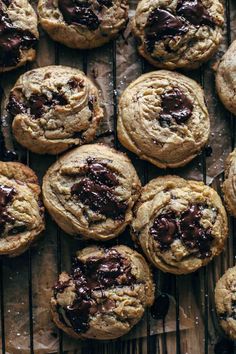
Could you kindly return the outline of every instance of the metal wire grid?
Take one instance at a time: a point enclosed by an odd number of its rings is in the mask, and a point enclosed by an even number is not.
[[[34,354],[34,336],[33,313],[32,280],[32,269],[31,250],[27,250],[28,266],[28,297],[29,307],[28,311],[29,315],[29,353]],[[200,353],[209,354],[209,343],[208,328],[209,320],[208,279],[208,267],[203,268],[204,296],[204,343]],[[117,137],[116,127],[117,107],[117,90],[116,59],[116,40],[111,44],[112,50],[113,102],[114,130],[114,144],[117,149],[119,145]],[[3,282],[3,270],[4,258],[0,258],[0,315],[2,346],[2,354],[6,354],[5,329],[4,287]],[[179,283],[178,276],[175,277],[171,276],[174,281],[174,292],[176,303],[176,354],[183,354],[181,351],[181,340],[179,316]],[[147,320],[147,331],[146,354],[167,354],[166,335],[163,336],[162,353],[159,346],[151,335],[150,322]],[[128,346],[124,352],[125,347],[124,343],[117,342],[110,345],[110,350],[106,349],[106,345],[100,347],[99,354],[137,354],[137,345]],[[231,42],[231,27],[230,0],[225,0],[225,4],[227,36],[228,46]],[[57,272],[61,272],[62,257],[61,238],[61,233],[59,227],[57,230]],[[231,140],[232,150],[235,146],[235,119],[230,113],[226,113],[231,119]],[[96,345],[89,339],[88,344],[81,352],[85,354],[96,354]],[[202,164],[202,180],[206,183],[206,157],[204,151],[201,156]],[[64,354],[63,343],[63,333],[59,329],[59,338],[58,353]],[[87,73],[88,62],[87,57],[87,52],[83,51],[83,71]],[[143,162],[144,174],[144,183],[148,182],[149,177],[148,168],[148,164]],[[59,64],[59,47],[55,43],[55,64]],[[200,68],[199,73],[200,82],[204,89],[204,70]],[[27,163],[30,167],[30,153],[27,151]],[[233,232],[235,229],[235,221],[231,220]],[[0,102],[2,101],[3,93],[0,87]],[[145,64],[143,61],[142,72],[146,72]],[[150,319],[150,313],[148,309],[146,318]],[[139,353],[142,354],[141,341],[139,347]],[[236,249],[236,239],[234,242],[234,252]],[[154,273],[154,279],[158,278]],[[172,174],[175,171],[171,170]]]

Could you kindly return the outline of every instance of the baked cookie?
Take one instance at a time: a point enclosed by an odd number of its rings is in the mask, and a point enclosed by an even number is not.
[[[40,20],[42,26],[54,40],[60,42],[69,47],[82,49],[99,47],[117,36],[119,32],[124,28],[128,20],[128,0],[43,0],[39,0],[38,9]]]
[[[225,210],[222,204],[221,200],[216,191],[201,182],[186,180],[176,176],[163,176],[150,181],[142,190],[140,198],[134,209],[134,218],[132,224],[132,233],[136,241],[140,244],[148,259],[157,267],[166,272],[177,274],[186,274],[194,271],[210,262],[213,257],[217,255],[222,251],[228,231],[227,218]]]
[[[142,256],[135,251],[125,246],[120,245],[108,249],[94,246],[88,247],[78,252],[72,266],[72,270],[70,275],[64,272],[59,277],[59,281],[54,287],[54,294],[51,300],[51,308],[53,320],[57,326],[71,336],[77,338],[93,338],[102,340],[117,338],[127,333],[142,317],[146,307],[152,305],[154,298],[154,287],[150,270],[146,262]]]
[[[219,321],[226,334],[233,339],[236,340],[236,266],[228,269],[226,272],[218,281],[215,288],[215,299],[216,309],[218,316]]]
[[[222,102],[228,110],[234,114],[236,114],[236,99],[235,95],[236,85],[236,39],[231,45],[222,58],[217,69],[216,78],[216,86],[217,92]]]
[[[82,72],[75,68],[60,66],[48,66],[29,71],[25,73],[20,77],[11,91],[7,105],[7,110],[13,118],[12,128],[17,141],[22,145],[34,152],[42,154],[45,153],[55,154],[60,153],[72,146],[79,145],[89,142],[94,138],[100,121],[103,116],[103,112],[99,104],[98,91],[94,85]]]
[[[24,65],[26,62],[35,60],[36,53],[35,49],[39,35],[37,27],[37,15],[27,0],[0,0],[0,73],[2,72],[9,71],[15,68]]]
[[[92,145],[85,145],[75,149],[66,154],[50,167],[44,178],[43,185],[43,191],[44,203],[52,217],[63,230],[69,234],[74,235],[81,234],[87,238],[91,238],[97,240],[105,240],[110,239],[120,234],[131,221],[132,217],[132,208],[139,195],[141,185],[136,172],[130,161],[125,154],[119,152],[107,146],[100,144],[94,144]]]
[[[222,186],[223,190],[225,203],[226,207],[230,214],[236,217],[236,148],[232,153],[231,152],[226,160],[225,167],[224,175],[225,173],[225,180]]]
[[[40,195],[40,189],[36,175],[31,169],[21,163],[13,162],[0,162],[0,255],[16,256],[24,252],[37,237],[44,228],[44,218],[43,220],[44,209],[41,202]]]
[[[210,128],[210,122],[202,88],[193,80],[175,72],[160,70],[143,75],[129,85],[122,95],[119,103],[118,132],[118,137],[121,143],[128,149],[138,155],[141,159],[145,159],[161,168],[183,166],[194,158],[200,151],[208,139]]]
[[[222,29],[224,22],[224,11],[223,6],[219,0],[141,0],[138,4],[136,12],[133,21],[133,32],[138,41],[138,48],[141,55],[153,65],[159,68],[170,69],[180,68],[193,69],[198,67],[215,53],[222,39]]]

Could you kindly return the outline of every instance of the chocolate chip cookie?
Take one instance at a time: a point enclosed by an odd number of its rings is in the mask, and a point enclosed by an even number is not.
[[[236,149],[231,153],[230,153],[226,161],[225,168],[225,180],[222,187],[223,187],[224,197],[226,207],[230,214],[236,217]]]
[[[233,268],[228,269],[224,275],[219,279],[216,285],[215,292],[215,299],[216,309],[218,316],[219,321],[226,334],[233,339],[236,340],[236,267],[231,267]]]
[[[140,182],[136,172],[130,161],[125,154],[119,152],[107,146],[100,144],[94,144],[92,145],[85,145],[75,149],[66,154],[50,167],[44,178],[43,185],[43,194],[45,205],[53,218],[62,229],[69,234],[76,235],[80,234],[88,238],[99,240],[106,240],[114,237],[121,233],[131,221],[132,217],[132,208],[139,195],[140,189]]]
[[[194,69],[207,60],[215,53],[222,39],[222,29],[224,21],[224,10],[222,5],[219,0],[141,0],[138,5],[133,21],[133,32],[138,41],[138,48],[141,55],[153,65],[159,68],[169,69],[182,68]]]
[[[121,143],[128,149],[138,155],[141,159],[145,159],[161,168],[183,166],[194,158],[205,144],[208,139],[210,128],[210,124],[208,112],[204,99],[204,94],[202,88],[193,80],[175,72],[160,70],[143,75],[129,85],[122,95],[119,103],[118,130],[118,137]]]
[[[35,60],[36,52],[35,48],[39,37],[37,26],[37,16],[32,7],[27,0],[0,0],[0,73],[2,72],[9,71],[15,68],[24,65],[26,62]]]
[[[151,272],[146,262],[142,256],[136,252],[125,246],[120,245],[110,248],[100,248],[96,246],[88,247],[78,252],[72,266],[71,274],[63,272],[59,277],[59,281],[54,287],[54,293],[51,299],[51,308],[53,319],[57,326],[71,336],[77,338],[91,338],[104,340],[117,338],[127,333],[142,317],[146,307],[152,305],[154,297],[154,289]]]
[[[40,20],[42,26],[54,40],[60,42],[69,47],[82,49],[99,47],[117,36],[119,32],[124,28],[128,19],[128,0],[43,0],[39,0],[38,9]]]
[[[44,228],[44,221],[43,217],[44,211],[40,197],[40,189],[37,178],[33,171],[23,164],[15,162],[0,162],[0,255],[16,256],[24,252],[37,237]]]
[[[216,86],[217,92],[222,102],[228,110],[234,114],[236,114],[236,99],[235,95],[236,85],[236,39],[231,45],[222,58],[217,69],[216,78]]]
[[[100,106],[98,96],[98,90],[94,85],[82,72],[75,68],[60,66],[48,66],[29,71],[25,73],[20,77],[11,91],[6,109],[13,119],[12,127],[15,138],[22,145],[34,152],[42,154],[45,153],[55,154],[60,153],[72,146],[84,144],[93,140],[100,121],[103,116],[103,112]]]
[[[164,271],[175,274],[186,274],[194,271],[210,262],[211,259],[222,251],[228,231],[227,218],[225,210],[222,204],[221,200],[216,191],[201,182],[186,180],[176,176],[159,177],[151,181],[142,189],[141,196],[135,207],[132,225],[132,233],[135,240],[139,243],[149,260],[157,267]]]

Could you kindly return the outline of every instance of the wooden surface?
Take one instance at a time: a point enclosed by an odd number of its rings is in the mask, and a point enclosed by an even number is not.
[[[48,305],[52,285],[61,269],[68,269],[71,257],[77,248],[85,244],[80,240],[75,240],[63,234],[47,215],[47,227],[42,238],[37,245],[23,255],[15,259],[0,259],[0,298],[2,345],[2,353],[60,353],[67,352],[81,354],[195,354],[214,354],[214,344],[222,337],[215,314],[213,292],[216,281],[226,269],[235,263],[236,249],[236,241],[233,237],[235,226],[234,220],[230,220],[230,235],[224,252],[206,267],[191,275],[175,277],[155,270],[155,279],[160,291],[166,292],[175,298],[172,329],[163,334],[150,335],[156,325],[153,320],[150,326],[150,315],[148,311],[141,327],[137,327],[132,337],[141,337],[104,343],[92,341],[74,342],[56,330],[49,318]],[[3,102],[9,91],[19,75],[30,68],[54,64],[70,65],[84,70],[94,81],[102,91],[101,94],[106,114],[106,119],[99,133],[103,136],[106,131],[113,130],[105,140],[123,150],[117,141],[115,131],[118,96],[128,84],[143,72],[153,70],[150,66],[144,63],[133,48],[135,44],[127,29],[125,34],[102,48],[87,52],[72,50],[52,42],[42,30],[41,34],[37,60],[34,64],[13,72],[0,76],[0,90]],[[162,171],[145,162],[140,162],[134,155],[129,154],[138,172],[143,184],[152,178],[164,173],[175,173],[187,178],[193,176],[206,181],[207,175],[212,177],[219,171],[227,154],[234,145],[236,134],[234,118],[222,107],[215,93],[214,73],[210,66],[220,57],[230,43],[236,36],[236,0],[223,1],[227,17],[223,42],[217,57],[197,71],[186,73],[203,85],[211,118],[212,128],[210,143],[213,150],[212,156],[207,157],[205,152],[184,168],[172,171]],[[44,156],[39,157],[16,146],[20,153],[21,161],[30,165],[41,179],[47,169],[56,157]],[[213,179],[213,185],[220,193],[220,186],[223,176],[221,175]],[[129,243],[129,235],[127,231],[118,241]],[[188,329],[184,329],[184,318],[188,319],[187,325]],[[159,323],[159,327],[166,329],[166,324]],[[131,4],[133,9],[136,4]],[[99,141],[104,140],[100,136]]]

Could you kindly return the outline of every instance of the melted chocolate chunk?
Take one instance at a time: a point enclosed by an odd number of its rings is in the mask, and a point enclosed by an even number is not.
[[[165,319],[166,316],[169,310],[170,302],[169,297],[168,295],[163,293],[156,297],[156,298],[151,308],[151,314],[153,318],[157,320],[164,319]]]
[[[68,85],[69,85],[71,89],[75,89],[79,87],[80,88],[84,88],[84,82],[83,80],[79,80],[75,78],[73,78],[68,81]]]
[[[44,94],[32,94],[27,101],[19,101],[19,99],[12,93],[10,94],[9,101],[7,105],[7,111],[13,116],[20,114],[29,112],[32,116],[36,118],[40,118],[46,110],[53,106],[54,106],[58,105],[63,106],[69,103],[68,102],[66,98],[61,94],[56,92],[52,92],[52,98],[50,99]]]
[[[109,8],[113,6],[112,0],[97,0],[98,2],[101,6],[105,6],[105,7]]]
[[[193,105],[190,99],[183,93],[177,88],[175,88],[169,91],[168,91],[161,95],[161,106],[162,110],[159,117],[159,121],[161,126],[170,125],[173,120],[173,118],[178,125],[184,123],[191,117],[193,109]]]
[[[113,307],[114,303],[112,302],[103,295],[102,304],[98,304],[93,297],[93,290],[100,290],[102,291],[113,286],[119,286],[132,285],[136,282],[136,278],[132,275],[130,262],[114,249],[105,250],[105,255],[101,258],[91,257],[84,263],[77,259],[74,260],[71,277],[75,285],[76,291],[76,298],[73,304],[65,309],[65,314],[71,325],[77,333],[86,332],[89,327],[89,318],[90,314],[94,314],[98,311],[102,312],[107,311]],[[54,288],[54,295],[56,295],[63,292],[65,288],[69,286],[69,281],[62,283],[58,283]]]
[[[69,24],[78,24],[86,26],[90,30],[95,30],[99,27],[100,23],[100,22],[98,18],[94,12],[89,8],[89,4],[87,2],[83,2],[78,0],[59,0],[58,2],[58,6],[62,14],[65,21]]]
[[[150,233],[159,244],[161,250],[168,250],[175,239],[179,237],[178,226],[174,212],[169,212],[171,213],[162,214],[155,218],[153,225],[150,229]]]
[[[118,186],[119,183],[117,178],[116,175],[103,164],[99,162],[98,163],[95,159],[89,158],[88,160],[87,158],[88,168],[88,177],[94,181],[105,185],[109,187],[113,187]]]
[[[233,354],[234,352],[234,342],[228,339],[223,338],[217,343],[216,344],[214,348],[214,353],[217,354]]]
[[[76,195],[80,200],[84,204],[88,206],[93,211],[114,219],[119,219],[123,218],[127,208],[127,205],[123,202],[119,202],[115,196],[111,188],[105,185],[97,183],[87,178],[83,178],[80,182],[73,185],[71,189],[72,195]]]
[[[0,66],[6,67],[9,66],[13,66],[17,65],[20,60],[21,52],[22,49],[27,49],[34,48],[37,42],[36,38],[31,32],[27,30],[23,30],[15,26],[14,25],[11,20],[7,14],[3,9],[3,7],[0,3]],[[6,2],[9,3],[9,1]]]
[[[209,14],[207,10],[204,6],[200,0],[178,0],[177,8],[176,9],[176,13],[180,16],[184,17],[186,19],[192,24],[196,26],[205,25],[214,28],[215,24],[212,18]]]
[[[0,185],[0,237],[3,233],[5,228],[5,224],[8,223],[14,223],[14,218],[9,215],[6,209],[7,209],[7,206],[12,202],[13,198],[16,193],[15,189],[4,185]]]
[[[119,184],[118,180],[114,173],[110,170],[103,164],[93,159],[88,159],[87,162],[88,163],[86,175],[85,177],[81,179],[79,183],[75,183],[71,188],[71,194],[77,196],[82,203],[88,206],[93,211],[114,219],[119,219],[123,218],[125,213],[127,209],[127,204],[123,202],[118,200],[114,194],[113,188]]]
[[[9,97],[9,101],[6,108],[9,113],[13,116],[16,116],[18,114],[26,113],[26,108],[24,104],[25,103],[20,102],[15,95],[11,93]]]
[[[202,206],[198,205],[191,205],[188,210],[184,211],[179,215],[177,215],[173,212],[162,214],[155,218],[153,225],[150,229],[150,233],[159,244],[160,249],[164,251],[168,250],[175,239],[180,239],[188,249],[198,249],[199,252],[198,257],[201,258],[211,257],[211,251],[210,249],[213,238],[210,229],[204,229],[200,222],[202,215]]]
[[[8,231],[8,235],[10,236],[25,232],[27,229],[26,225],[18,225],[20,226],[16,226],[11,229]]]
[[[147,50],[151,52],[153,51],[156,41],[170,37],[178,36],[182,35],[188,31],[186,24],[182,20],[178,18],[168,11],[160,8],[156,8],[151,11],[148,17],[147,22],[145,26],[145,31],[147,47]]]

